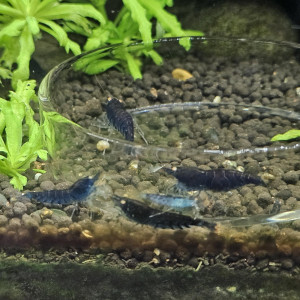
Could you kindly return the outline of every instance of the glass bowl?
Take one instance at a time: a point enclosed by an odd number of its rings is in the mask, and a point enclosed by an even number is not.
[[[290,254],[297,256],[297,246],[300,242],[299,224],[300,176],[300,144],[298,140],[272,142],[271,138],[288,130],[300,128],[300,100],[299,45],[294,43],[251,40],[239,38],[178,37],[154,40],[154,49],[163,59],[162,64],[156,65],[151,59],[152,52],[139,42],[128,45],[115,45],[91,51],[70,59],[57,66],[45,77],[39,89],[40,109],[42,119],[49,113],[59,113],[74,123],[55,122],[55,118],[51,119],[53,132],[50,140],[52,160],[48,167],[48,176],[64,181],[74,182],[84,176],[93,176],[100,171],[100,178],[95,184],[97,188],[87,207],[98,217],[87,220],[85,215],[72,216],[73,225],[79,224],[88,246],[109,250],[127,249],[152,250],[158,247],[174,254],[179,247],[183,247],[192,255],[200,255],[207,251],[214,253],[237,251],[242,255],[267,249],[279,256],[286,245],[291,248]],[[197,168],[207,177],[211,170],[226,170],[222,175],[229,183],[230,188],[218,190],[202,185],[195,189],[183,188],[179,179],[169,173],[181,167],[187,168],[188,172]],[[141,71],[143,77],[135,80],[128,73],[119,71],[125,65],[119,64],[98,74],[88,75],[77,69],[82,66],[91,73],[96,67],[105,69],[111,60],[121,62],[128,53],[133,57],[142,53],[146,54]],[[134,125],[134,141],[126,140],[123,133],[128,129],[115,111],[117,123],[109,122],[106,111],[112,98],[120,100]],[[162,218],[155,223],[152,213],[142,225],[134,211],[124,211],[112,200],[122,196],[123,202],[137,201],[145,209],[157,209]],[[187,208],[156,204],[147,198],[148,194],[193,198],[196,204]],[[218,224],[214,231],[198,226],[188,229],[180,229],[181,216],[189,216],[189,221],[199,219]],[[246,180],[242,186],[234,186],[235,177],[253,176],[261,180],[259,185]],[[169,213],[176,214],[176,222],[169,224],[169,229],[154,229],[170,217]],[[188,52],[179,43],[188,39],[192,45]]]

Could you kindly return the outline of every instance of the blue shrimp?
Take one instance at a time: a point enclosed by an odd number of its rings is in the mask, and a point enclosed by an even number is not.
[[[71,203],[84,201],[95,189],[94,184],[99,177],[100,173],[97,173],[93,178],[85,177],[80,179],[74,183],[71,187],[67,189],[57,190],[53,190],[38,192],[28,192],[22,195],[30,199],[34,199],[40,202],[54,204],[59,204],[66,205]]]
[[[125,197],[122,197],[114,195],[113,199],[116,204],[121,207],[121,208],[128,218],[133,219],[133,220],[142,224],[149,225],[158,228],[163,228],[182,229],[185,227],[195,226],[206,227],[211,230],[215,229],[216,225],[215,223],[206,221],[198,218],[192,218],[189,216],[176,213],[169,212],[165,212],[158,209],[152,208],[146,205],[139,201]]]
[[[143,194],[142,196],[145,200],[149,200],[157,204],[166,206],[172,209],[180,209],[191,208],[196,207],[196,203],[195,199],[184,197],[168,195],[156,194]]]
[[[198,190],[201,189],[209,189],[217,191],[224,191],[236,188],[247,184],[266,185],[260,177],[251,175],[252,174],[243,173],[238,171],[222,169],[206,170],[202,170],[195,167],[179,167],[174,170],[164,167],[162,168],[169,174],[173,175],[177,179],[179,183],[178,187],[184,189]]]
[[[122,102],[115,98],[111,98],[113,99],[109,100],[106,109],[107,117],[110,123],[124,136],[126,140],[130,141],[134,141],[134,124],[132,116],[126,111]]]

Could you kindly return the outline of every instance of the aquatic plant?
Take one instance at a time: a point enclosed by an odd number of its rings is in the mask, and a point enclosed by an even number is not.
[[[44,112],[44,118],[48,121],[41,124],[34,119],[34,112],[30,104],[31,101],[37,101],[37,97],[34,90],[36,84],[34,80],[26,81],[23,82],[18,80],[16,91],[11,91],[9,101],[0,97],[0,172],[7,175],[12,178],[10,182],[20,191],[27,182],[27,178],[22,173],[29,169],[32,163],[38,159],[47,160],[47,154],[50,152],[44,149],[46,144],[50,150],[54,149],[55,139],[54,122],[73,123],[55,112]],[[42,170],[37,171],[42,172]]]
[[[93,29],[92,33],[88,38],[84,48],[87,51],[95,49],[102,46],[119,43],[128,44],[136,40],[142,40],[145,46],[144,49],[135,52],[134,54],[130,53],[126,47],[122,48],[121,53],[114,53],[114,57],[103,60],[103,56],[99,61],[95,62],[93,58],[87,60],[83,68],[88,74],[96,74],[119,64],[126,68],[135,79],[142,77],[140,70],[142,63],[138,56],[143,55],[151,58],[156,64],[162,64],[162,58],[152,47],[152,32],[155,32],[154,38],[175,36],[202,35],[202,32],[194,30],[183,30],[180,23],[175,16],[165,10],[165,6],[173,6],[173,0],[155,0],[151,1],[141,0],[123,0],[123,6],[116,17],[113,21],[109,20],[105,11],[106,0],[100,1],[92,0],[93,5],[102,13],[105,18],[105,24],[101,24],[98,28]],[[183,39],[179,42],[187,51],[190,47],[190,39]],[[73,31],[83,34],[85,33],[76,30],[76,28],[72,27]],[[152,30],[153,24],[155,24],[155,30]]]
[[[0,76],[3,78],[11,78],[13,86],[16,87],[18,79],[25,80],[29,78],[29,63],[32,55],[35,49],[34,40],[42,37],[41,30],[53,36],[68,53],[70,49],[76,55],[81,53],[80,45],[69,38],[63,25],[67,22],[76,24],[77,28],[85,32],[90,32],[90,28],[94,24],[88,18],[105,23],[105,21],[101,13],[92,6],[87,4],[79,4],[61,3],[56,0],[3,0],[0,6],[0,45],[3,50],[0,59]],[[18,66],[14,70],[14,63]]]
[[[278,134],[273,137],[272,137],[271,141],[283,141],[295,139],[300,137],[300,130],[294,129],[292,129],[282,134]]]
[[[124,6],[113,21],[109,20],[105,8],[106,0],[98,1],[93,0],[91,5],[89,1],[69,1],[45,0],[3,0],[0,6],[0,43],[2,50],[0,58],[0,78],[11,78],[14,88],[19,79],[24,80],[29,79],[29,63],[35,48],[34,41],[42,37],[42,31],[52,35],[67,52],[72,51],[76,56],[82,52],[79,44],[69,38],[68,33],[72,32],[86,37],[87,39],[84,49],[91,50],[102,46],[121,42],[128,43],[133,40],[142,39],[149,49],[141,52],[150,57],[157,63],[161,62],[160,56],[151,48],[152,42],[152,19],[156,17],[156,36],[175,35],[202,34],[196,31],[183,31],[175,16],[167,12],[163,7],[174,5],[172,0],[151,1],[137,0],[123,0]],[[93,73],[99,72],[125,61],[131,74],[135,78],[141,77],[139,69],[142,62],[126,51],[118,60],[110,59],[104,60],[105,68],[103,68],[103,63],[93,68]],[[183,40],[182,44],[188,49],[190,40]],[[85,68],[90,73],[90,68]]]

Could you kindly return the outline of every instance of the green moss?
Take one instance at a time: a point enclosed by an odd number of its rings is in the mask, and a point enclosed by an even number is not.
[[[82,265],[74,263],[58,264],[48,264],[10,262],[2,260],[0,266],[1,281],[0,286],[0,299],[41,299],[45,300],[52,299],[146,299],[198,299],[207,297],[211,299],[274,299],[298,299],[300,293],[299,280],[299,275],[292,276],[284,274],[254,273],[244,270],[232,270],[220,265],[204,268],[197,271],[189,267],[177,269],[160,268],[156,269],[143,265],[137,270],[120,269],[115,266],[105,265],[101,262]]]

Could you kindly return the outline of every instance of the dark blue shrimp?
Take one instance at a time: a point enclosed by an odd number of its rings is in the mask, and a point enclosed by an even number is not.
[[[179,183],[179,188],[188,189],[209,189],[219,191],[230,190],[248,184],[264,185],[263,180],[259,177],[237,171],[231,170],[220,169],[210,170],[202,170],[195,167],[179,167],[175,170],[170,169],[165,167],[163,168],[167,173],[176,177]]]
[[[125,109],[123,103],[121,103],[118,99],[114,98],[112,98],[112,99],[108,101],[106,108],[107,117],[110,123],[124,136],[126,140],[130,141],[134,141],[134,125],[132,117]]]
[[[30,199],[34,199],[40,202],[54,204],[62,204],[64,205],[83,201],[92,193],[94,189],[94,185],[95,181],[99,178],[100,173],[97,173],[93,178],[85,177],[75,182],[70,188],[61,190],[52,190],[40,192],[29,192],[24,194],[24,196]]]
[[[113,198],[114,202],[119,206],[128,217],[139,223],[153,226],[157,228],[163,228],[182,229],[185,227],[195,226],[206,227],[214,231],[216,225],[215,223],[209,222],[199,219],[194,219],[188,216],[174,213],[166,212],[156,209],[150,207],[146,205],[139,201],[125,197],[121,197],[114,195]]]
[[[195,207],[196,203],[195,200],[190,198],[177,196],[168,195],[156,194],[143,194],[142,197],[146,200],[148,200],[157,204],[166,206],[173,209],[182,209]]]

